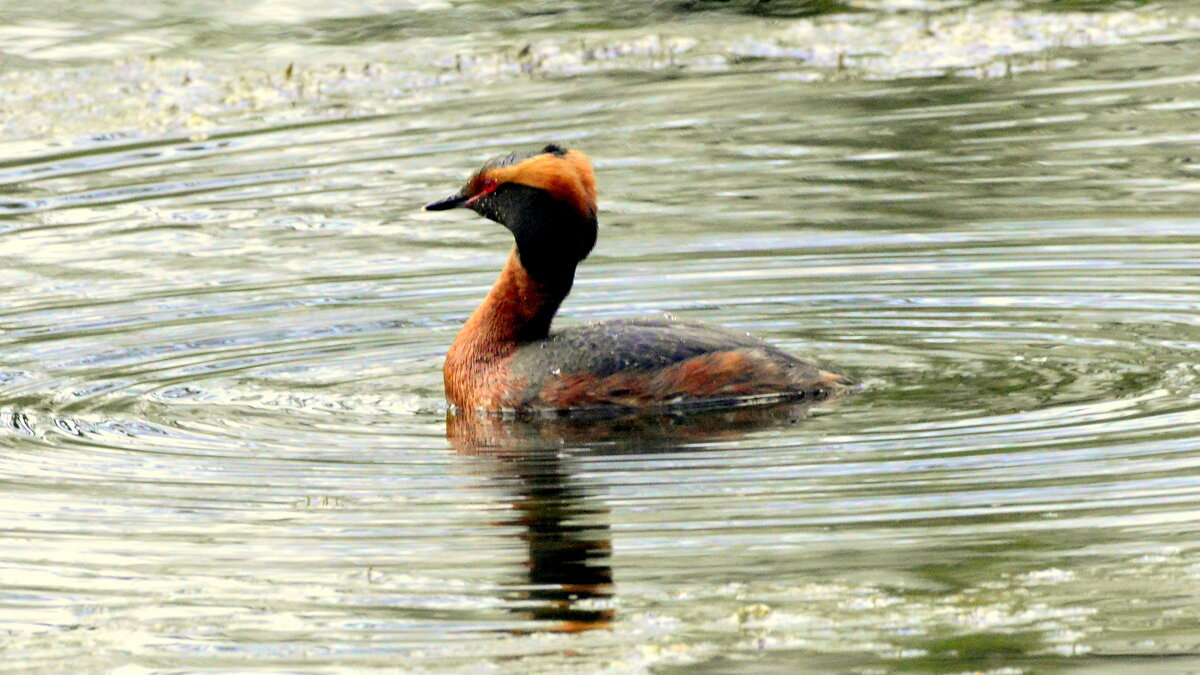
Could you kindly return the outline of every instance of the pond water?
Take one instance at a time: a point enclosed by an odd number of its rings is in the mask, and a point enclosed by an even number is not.
[[[5,670],[96,672],[628,671],[791,672],[1178,672],[1200,666],[1200,9],[1193,3],[887,1],[762,3],[350,2],[65,3],[0,3],[0,659]],[[439,367],[450,340],[492,282],[512,243],[503,229],[465,212],[423,213],[419,205],[452,191],[485,157],[554,140],[593,157],[601,190],[601,236],[557,322],[669,314],[743,329],[855,374],[862,390],[814,408],[598,422],[524,423],[447,420]]]

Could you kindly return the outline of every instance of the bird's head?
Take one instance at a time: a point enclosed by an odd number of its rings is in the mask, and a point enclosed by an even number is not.
[[[567,271],[573,276],[575,266],[589,254],[596,241],[597,232],[595,179],[590,162],[583,153],[551,144],[535,151],[513,153],[495,157],[485,162],[456,194],[424,206],[428,210],[443,210],[461,207],[470,209],[508,228],[514,235],[522,265],[534,276],[558,276]]]

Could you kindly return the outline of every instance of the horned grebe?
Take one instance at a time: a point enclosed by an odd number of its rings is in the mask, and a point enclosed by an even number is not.
[[[656,319],[619,320],[591,323],[550,332],[552,318],[571,289],[577,265],[588,256],[597,238],[596,187],[591,163],[583,153],[551,144],[536,151],[503,155],[487,161],[456,194],[426,206],[427,211],[466,207],[510,229],[516,243],[497,282],[457,335],[447,355],[443,371],[447,401],[460,410],[507,411],[557,411],[614,408],[724,407],[825,397],[853,383],[847,376],[796,358],[751,335],[695,323]]]

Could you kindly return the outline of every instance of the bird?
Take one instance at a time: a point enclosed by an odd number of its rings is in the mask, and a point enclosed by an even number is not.
[[[538,148],[494,156],[473,173],[458,192],[424,206],[431,212],[465,207],[509,229],[515,243],[495,284],[455,337],[447,353],[443,369],[445,393],[452,412],[568,414],[573,411],[619,410],[623,411],[707,409],[823,399],[852,387],[855,381],[839,371],[791,355],[765,341],[745,333],[699,323],[669,319],[622,319],[585,323],[552,332],[552,320],[573,286],[577,266],[590,254],[598,238],[596,181],[592,163],[582,151],[551,143]]]

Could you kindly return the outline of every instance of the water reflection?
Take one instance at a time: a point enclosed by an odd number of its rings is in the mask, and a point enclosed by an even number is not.
[[[543,417],[514,419],[474,414],[448,415],[446,436],[458,454],[478,457],[490,479],[506,487],[513,515],[493,523],[504,528],[516,527],[527,547],[524,578],[506,589],[505,604],[539,625],[538,630],[572,633],[613,627],[614,574],[609,560],[613,551],[610,511],[598,489],[583,482],[576,474],[573,453],[618,454],[664,453],[715,440],[735,440],[752,431],[804,420],[811,404],[794,404],[697,413],[644,416],[623,414],[589,417]]]
[[[578,483],[569,469],[569,464],[555,450],[543,448],[507,457],[498,466],[513,480],[512,514],[496,524],[520,529],[520,538],[527,544],[526,583],[515,584],[507,600],[509,605],[537,622],[550,622],[550,630],[571,632],[610,627],[614,612],[605,602],[613,595],[613,574],[609,562],[612,548],[609,509],[598,502],[595,494]]]

